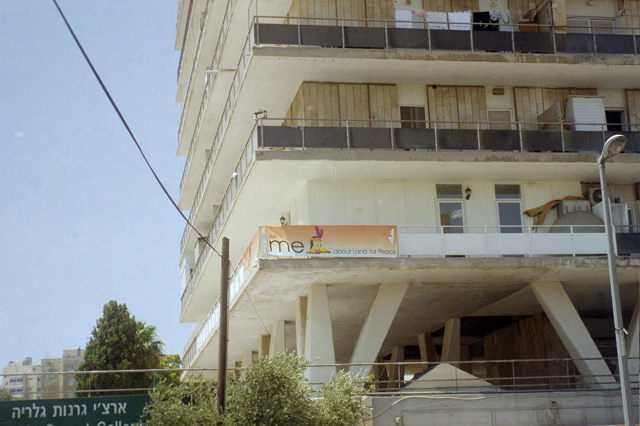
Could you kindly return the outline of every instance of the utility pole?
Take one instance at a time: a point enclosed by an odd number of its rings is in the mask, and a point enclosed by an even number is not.
[[[227,355],[228,333],[228,298],[229,276],[229,239],[225,236],[222,240],[222,253],[221,260],[222,264],[221,271],[220,296],[220,310],[219,333],[218,375],[217,392],[217,406],[219,414],[223,414],[225,410],[227,375]]]

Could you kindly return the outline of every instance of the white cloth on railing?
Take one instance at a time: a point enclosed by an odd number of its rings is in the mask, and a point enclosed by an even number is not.
[[[508,32],[513,31],[517,31],[517,26],[513,26],[509,24],[511,24],[510,17],[510,13],[508,9],[504,9],[499,11],[499,20],[500,24],[499,31],[504,31]]]
[[[413,12],[415,15],[424,17],[428,24],[428,29],[447,29],[448,25],[447,12],[429,12],[422,10]]]
[[[447,12],[447,19],[449,23],[449,29],[452,30],[471,31],[471,12]]]
[[[405,10],[395,9],[395,21],[396,19],[395,26],[397,28],[413,28],[412,17],[412,12],[409,10]]]

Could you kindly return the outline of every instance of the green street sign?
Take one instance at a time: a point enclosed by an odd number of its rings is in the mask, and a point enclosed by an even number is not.
[[[141,419],[144,406],[150,401],[149,395],[128,395],[123,396],[55,399],[47,400],[10,401],[0,401],[0,426],[143,426],[144,422]]]

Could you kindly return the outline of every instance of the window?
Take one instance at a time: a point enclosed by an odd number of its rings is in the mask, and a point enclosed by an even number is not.
[[[425,120],[426,116],[425,108],[420,106],[400,106],[401,128],[426,128]]]
[[[567,29],[569,33],[600,34],[614,34],[614,25],[613,18],[604,18],[582,17],[567,17]]]
[[[522,222],[520,185],[506,184],[497,184],[495,187],[495,194],[497,205],[499,224],[501,225],[500,230],[501,233],[522,233]]]
[[[626,130],[624,125],[625,121],[625,111],[621,109],[606,109],[605,114],[607,126],[607,131],[622,131]]]
[[[462,185],[454,184],[436,184],[438,212],[440,224],[443,233],[464,233],[464,218],[462,201]],[[454,201],[457,199],[461,201]]]

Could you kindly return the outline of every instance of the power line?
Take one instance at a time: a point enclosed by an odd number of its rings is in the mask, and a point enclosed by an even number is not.
[[[220,253],[212,245],[195,227],[184,214],[173,199],[153,168],[124,117],[101,78],[85,51],[76,35],[58,4],[57,0],[53,0],[54,4],[85,60],[91,69],[95,77],[130,136],[155,179],[167,197],[183,219],[206,243],[217,255],[221,257]]]
[[[136,138],[113,98],[93,65],[58,4],[56,0],[52,0],[70,33],[81,52],[84,58],[91,69],[95,77],[130,136],[143,158],[149,169],[167,197],[184,220],[205,242],[218,256],[222,258],[222,256],[213,246],[208,239],[201,234],[189,220],[180,209],[177,204],[173,199],[148,160]],[[245,292],[258,317],[265,331],[269,332],[249,294]],[[277,345],[273,342],[274,345],[279,352]]]

